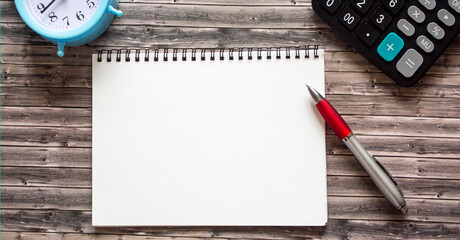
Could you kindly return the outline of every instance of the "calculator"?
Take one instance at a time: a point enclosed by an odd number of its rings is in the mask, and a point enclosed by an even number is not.
[[[460,31],[460,0],[312,0],[313,9],[321,18],[349,44],[398,84],[404,86],[411,86],[418,82],[419,80],[453,40]]]

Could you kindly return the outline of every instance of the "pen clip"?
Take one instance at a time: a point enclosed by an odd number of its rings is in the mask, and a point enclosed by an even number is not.
[[[373,156],[371,156],[372,158],[383,171],[387,174],[390,179],[395,185],[398,190],[401,194],[403,196],[404,196],[403,192],[402,192],[397,183],[394,179],[390,172]]]

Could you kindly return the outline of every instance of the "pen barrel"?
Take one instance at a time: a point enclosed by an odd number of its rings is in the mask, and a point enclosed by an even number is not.
[[[351,130],[347,124],[344,120],[335,109],[326,99],[322,99],[321,101],[316,104],[316,106],[319,111],[325,120],[333,130],[340,139],[343,139],[351,133]]]
[[[359,161],[363,167],[369,175],[377,187],[390,202],[394,206],[401,211],[406,212],[407,210],[405,207],[405,201],[403,195],[389,174],[378,163],[375,158],[370,155],[359,142],[356,138],[353,133],[349,133],[351,134],[342,140],[346,145],[353,153]]]

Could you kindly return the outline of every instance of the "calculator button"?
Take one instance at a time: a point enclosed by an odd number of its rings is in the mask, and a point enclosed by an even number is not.
[[[383,0],[382,3],[383,7],[384,5],[386,9],[387,9],[394,15],[398,13],[402,8],[404,5],[404,1],[402,0]]]
[[[353,7],[358,10],[361,14],[365,14],[369,9],[373,3],[373,1],[371,0],[352,0],[350,1]]]
[[[402,49],[404,45],[404,40],[395,33],[391,32],[385,38],[380,44],[377,49],[378,54],[385,60],[388,61],[392,61],[396,56]]]
[[[425,15],[418,7],[414,6],[410,6],[408,9],[407,13],[414,21],[418,23],[422,23],[425,19]]]
[[[433,10],[436,6],[436,1],[434,0],[419,0],[419,3],[423,5],[426,9],[431,10]]]
[[[386,29],[387,26],[391,23],[392,19],[392,17],[386,12],[379,7],[377,7],[374,11],[369,17],[369,20],[382,31]]]
[[[398,29],[402,32],[407,36],[412,36],[415,32],[415,27],[405,19],[400,19],[397,24]]]
[[[322,6],[328,11],[332,14],[335,13],[342,3],[342,0],[321,0],[323,1],[319,1]]]
[[[458,13],[460,13],[460,0],[448,0],[448,5],[454,10]]]
[[[445,37],[445,31],[437,24],[433,22],[432,22],[427,25],[427,30],[435,39],[440,40]]]
[[[426,36],[422,35],[418,37],[416,41],[418,46],[424,51],[428,53],[431,53],[434,49],[434,45]]]
[[[442,9],[438,11],[437,15],[439,20],[445,24],[447,26],[453,26],[455,22],[455,18],[451,13],[444,9]]]
[[[358,38],[359,38],[365,42],[368,46],[372,46],[379,37],[380,35],[375,29],[366,22],[366,24],[365,22],[358,31],[357,34]]]
[[[361,18],[360,17],[359,15],[347,6],[342,11],[338,16],[340,22],[346,26],[349,30],[353,30],[359,22]]]
[[[396,66],[397,70],[404,76],[407,78],[412,77],[414,74],[423,63],[424,60],[422,56],[417,51],[413,49],[410,49],[406,51],[406,52],[397,63]]]

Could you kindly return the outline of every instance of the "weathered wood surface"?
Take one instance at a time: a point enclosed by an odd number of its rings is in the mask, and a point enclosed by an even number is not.
[[[85,46],[66,49],[66,58],[56,58],[56,47],[39,37],[20,20],[12,0],[1,0],[0,4],[1,24],[1,203],[1,238],[6,239],[202,239],[206,238],[219,239],[247,238],[252,239],[321,238],[397,238],[460,238],[460,37],[456,38],[446,51],[416,86],[409,88],[399,87],[346,44],[312,12],[310,0],[122,0],[119,7],[125,11],[124,17],[117,19],[102,37]],[[393,175],[406,195],[410,211],[405,217],[393,209],[377,190],[351,153],[333,134],[331,129],[327,128],[327,158],[329,221],[326,227],[180,227],[91,228],[91,55],[98,49],[161,47],[171,48],[194,47],[231,47],[244,46],[263,47],[319,44],[326,52],[326,93],[329,99],[345,117],[369,151],[379,159]]]

